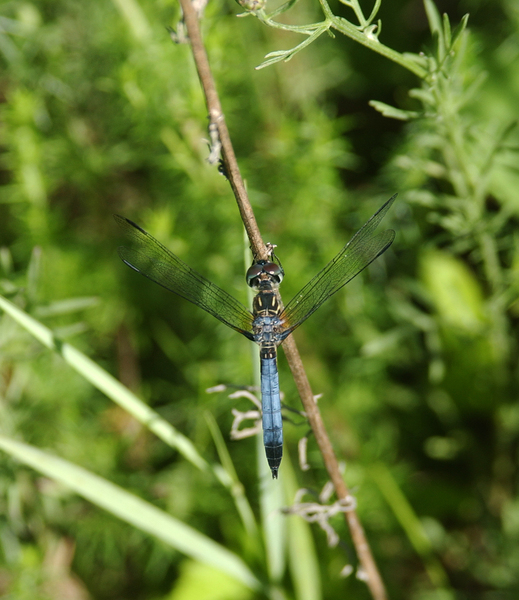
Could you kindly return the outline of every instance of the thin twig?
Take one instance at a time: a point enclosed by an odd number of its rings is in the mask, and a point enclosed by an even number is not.
[[[206,51],[202,41],[197,13],[189,0],[180,0],[186,27],[191,45],[196,67],[204,92],[208,109],[210,120],[217,128],[222,146],[222,155],[227,175],[234,193],[247,234],[250,241],[253,255],[259,259],[268,259],[267,250],[261,236],[245,187],[239,168],[231,141],[210,67]]]
[[[211,122],[216,124],[222,145],[222,153],[227,174],[237,201],[251,245],[252,253],[259,258],[267,258],[266,249],[261,237],[254,214],[246,193],[227,128],[216,88],[200,33],[198,18],[190,0],[179,0],[184,14],[184,18],[198,73],[204,92]],[[341,475],[338,463],[319,411],[293,337],[290,337],[282,344],[304,407],[327,469],[334,486],[338,500],[346,500],[350,493]],[[387,600],[387,595],[363,529],[355,510],[344,512],[361,565],[366,582],[374,600]]]

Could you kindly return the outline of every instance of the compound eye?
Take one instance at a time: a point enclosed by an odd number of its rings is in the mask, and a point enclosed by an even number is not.
[[[263,265],[257,263],[253,265],[247,270],[246,277],[247,284],[251,287],[253,287],[254,283],[254,281],[261,273],[263,269]]]
[[[263,267],[263,271],[273,278],[277,283],[281,283],[284,276],[284,272],[282,268],[277,263],[267,262]]]

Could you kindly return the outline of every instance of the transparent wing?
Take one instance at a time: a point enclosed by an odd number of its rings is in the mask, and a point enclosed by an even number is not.
[[[242,334],[253,341],[252,328],[253,315],[239,301],[192,269],[185,263],[148,233],[130,220],[118,215],[113,215],[116,221],[136,247],[128,248],[123,246],[118,248],[119,255],[126,264],[138,272],[172,292],[188,300],[211,314],[223,323]]]
[[[284,324],[285,330],[282,335],[283,340],[315,311],[330,297],[350,281],[386,250],[394,240],[395,234],[394,230],[387,230],[373,237],[373,233],[395,200],[396,193],[372,216],[337,255],[293,298],[285,308],[280,317]]]

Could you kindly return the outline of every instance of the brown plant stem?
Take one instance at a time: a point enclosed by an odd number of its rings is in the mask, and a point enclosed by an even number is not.
[[[266,247],[262,240],[252,208],[249,201],[236,159],[209,64],[207,55],[202,41],[197,14],[190,0],[179,0],[184,14],[184,19],[198,73],[204,92],[211,122],[216,125],[222,146],[222,155],[229,179],[250,241],[253,254],[258,258],[267,258]],[[316,403],[298,351],[294,340],[292,335],[282,344],[304,407],[327,469],[336,491],[337,499],[346,500],[350,494],[340,472],[339,465]],[[387,600],[385,589],[372,554],[362,526],[354,509],[344,513],[365,577],[366,582],[374,600]]]
[[[262,239],[246,190],[238,165],[215,84],[209,64],[207,54],[201,36],[199,25],[198,16],[190,0],[180,0],[181,5],[196,67],[204,93],[211,123],[216,126],[222,146],[222,155],[228,178],[235,196],[246,231],[251,244],[253,255],[259,259],[267,259],[268,255],[266,247]]]

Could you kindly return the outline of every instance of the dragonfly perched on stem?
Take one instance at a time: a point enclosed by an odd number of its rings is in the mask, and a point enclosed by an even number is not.
[[[131,248],[121,246],[118,250],[119,256],[131,268],[167,289],[183,297],[211,314],[225,324],[260,346],[262,411],[263,436],[266,455],[273,478],[277,478],[282,456],[283,441],[281,407],[276,353],[278,346],[300,325],[332,295],[350,281],[386,250],[394,240],[395,232],[389,229],[373,236],[375,230],[395,200],[396,193],[373,215],[334,258],[283,308],[279,300],[278,289],[285,273],[279,263],[263,260],[255,261],[248,270],[246,276],[247,284],[257,292],[254,298],[252,312],[225,291],[196,272],[147,232],[132,221],[118,215],[114,215],[115,220],[134,244]]]

